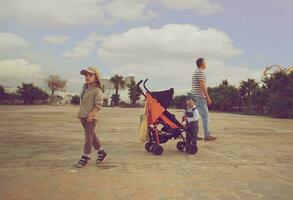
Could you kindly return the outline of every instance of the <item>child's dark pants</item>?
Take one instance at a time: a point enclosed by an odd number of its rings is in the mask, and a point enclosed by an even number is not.
[[[90,154],[92,150],[92,146],[97,150],[99,150],[101,146],[101,144],[97,136],[96,135],[95,130],[96,120],[94,120],[91,122],[87,122],[87,119],[85,118],[80,118],[81,122],[84,128],[85,133],[85,137],[84,152],[86,154]]]
[[[189,123],[188,122],[187,129],[187,130],[189,134],[188,133],[186,139],[188,144],[189,143],[190,143],[192,140],[194,144],[197,145],[197,141],[198,127],[198,121],[194,121]]]

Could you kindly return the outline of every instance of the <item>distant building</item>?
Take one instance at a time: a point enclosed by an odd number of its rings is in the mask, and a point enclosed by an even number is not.
[[[3,87],[6,93],[11,93],[16,92],[18,88],[16,87],[14,87],[3,85]]]
[[[101,79],[101,83],[103,88],[104,88],[104,98],[106,98],[108,103],[109,106],[111,103],[111,97],[114,92],[115,92],[114,85],[110,80],[111,79]]]

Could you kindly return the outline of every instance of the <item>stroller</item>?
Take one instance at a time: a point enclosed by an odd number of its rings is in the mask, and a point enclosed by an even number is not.
[[[197,154],[197,145],[196,140],[191,139],[191,142],[187,144],[186,138],[184,138],[183,133],[185,133],[185,136],[191,138],[191,136],[186,127],[175,118],[175,115],[171,114],[167,109],[169,107],[174,95],[174,89],[172,88],[168,90],[155,92],[151,92],[147,89],[146,85],[147,79],[144,81],[141,80],[137,85],[137,89],[145,98],[145,115],[147,123],[147,137],[145,145],[145,149],[149,152],[151,152],[155,155],[161,155],[163,152],[163,148],[160,144],[166,143],[169,139],[178,139],[182,140],[177,143],[177,148],[180,152],[186,150],[187,153],[192,154]],[[145,90],[145,94],[140,86],[142,83]]]

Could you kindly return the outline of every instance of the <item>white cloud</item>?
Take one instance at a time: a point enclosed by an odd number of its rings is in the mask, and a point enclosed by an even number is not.
[[[153,17],[153,12],[147,10],[146,6],[147,2],[142,0],[134,1],[135,0],[128,1],[116,0],[112,1],[104,0],[45,0],[41,3],[36,0],[28,0],[24,1],[20,0],[11,0],[1,4],[0,5],[0,18],[13,18],[21,22],[37,25],[55,27],[74,26],[96,24],[107,24],[119,21],[134,21],[148,18],[149,17]]]
[[[53,27],[78,26],[96,24],[110,24],[121,21],[134,21],[143,20],[154,17],[159,15],[154,10],[159,10],[162,6],[172,10],[192,10],[199,14],[211,14],[217,12],[223,8],[218,3],[211,3],[210,0],[183,0],[179,1],[175,0],[161,0],[157,1],[151,0],[77,0],[43,0],[41,4],[38,0],[10,0],[0,4],[0,19],[11,18],[24,23],[32,25]]]
[[[157,16],[153,11],[146,9],[148,2],[147,0],[130,0],[126,1],[118,0],[113,0],[104,6],[105,10],[113,19],[118,19],[128,21],[138,21]]]
[[[0,80],[1,80],[0,84],[6,85],[9,86],[14,86],[18,85],[22,82],[25,82],[34,83],[42,81],[42,69],[40,65],[34,64],[31,63],[26,60],[22,59],[18,58],[20,59],[12,59],[0,60]]]
[[[50,44],[57,45],[61,45],[66,43],[66,42],[71,38],[65,35],[47,35],[44,37],[44,41]]]
[[[81,59],[85,58],[91,54],[96,48],[96,43],[104,40],[106,38],[94,32],[92,32],[81,41],[77,43],[75,47],[71,50],[67,50],[63,52],[62,53],[62,57],[72,59]]]
[[[216,13],[222,10],[223,8],[222,6],[217,3],[213,3],[209,0],[179,0],[181,1],[175,0],[160,0],[163,5],[164,6],[170,9],[177,10],[191,10],[199,14],[211,14]]]
[[[21,48],[28,46],[28,42],[26,41],[22,38],[21,37],[11,33],[0,33],[0,51],[4,51],[12,49]]]
[[[162,87],[174,87],[178,89],[186,88],[186,92],[190,89],[191,81],[191,75],[195,68],[195,58],[202,57],[206,58],[209,64],[208,72],[209,84],[213,85],[217,84],[222,80],[226,78],[232,83],[236,83],[252,74],[255,74],[255,71],[246,67],[235,67],[226,65],[226,61],[242,54],[242,50],[238,49],[234,47],[231,38],[224,32],[211,28],[204,30],[192,25],[187,25],[170,24],[158,29],[152,29],[148,27],[143,27],[131,29],[123,33],[110,36],[101,42],[100,46],[97,52],[98,59],[113,73],[119,73],[125,75],[134,75],[138,78],[150,78],[155,82]]]
[[[39,1],[35,0],[28,0],[24,1],[20,0],[9,0],[4,3],[0,4],[0,8],[1,12],[0,17],[4,18],[8,17],[13,18],[21,22],[37,25],[55,27],[82,25],[91,24],[95,22],[102,22],[104,19],[104,13],[101,8],[101,4],[104,0],[45,0],[40,3]]]

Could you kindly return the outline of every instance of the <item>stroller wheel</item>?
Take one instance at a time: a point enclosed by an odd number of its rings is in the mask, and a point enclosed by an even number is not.
[[[198,148],[197,147],[196,145],[192,144],[187,144],[186,148],[186,152],[189,154],[193,154],[192,155],[197,153]]]
[[[149,152],[151,152],[151,146],[153,145],[149,140],[145,145],[145,149]]]
[[[185,147],[186,144],[184,143],[186,142],[180,141],[177,143],[177,148],[179,151],[183,151]]]
[[[163,147],[159,145],[155,144],[152,146],[152,153],[155,155],[161,155],[163,152]]]

